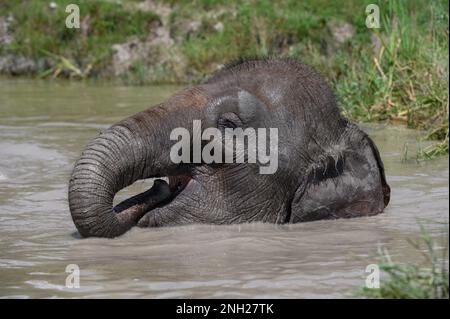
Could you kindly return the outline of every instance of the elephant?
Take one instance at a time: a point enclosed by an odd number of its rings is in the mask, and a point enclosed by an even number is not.
[[[216,225],[255,222],[283,224],[330,219],[370,216],[382,213],[389,202],[390,192],[379,151],[370,137],[357,126],[342,116],[331,88],[317,71],[293,58],[253,58],[230,63],[199,84],[182,90],[161,103],[120,121],[101,133],[88,144],[75,164],[69,183],[68,192],[69,207],[74,224],[82,237],[118,237],[133,227],[158,227],[203,223]],[[273,174],[260,174],[258,163],[208,163],[202,160],[196,163],[175,163],[169,158],[174,142],[169,135],[176,128],[182,127],[192,133],[192,122],[200,119],[202,129],[216,128],[220,131],[239,128],[276,128],[278,132],[278,168]],[[113,207],[113,199],[117,192],[138,180],[156,178],[152,188]]]

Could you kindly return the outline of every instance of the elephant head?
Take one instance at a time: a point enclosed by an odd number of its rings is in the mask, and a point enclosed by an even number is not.
[[[74,223],[82,236],[116,237],[136,225],[143,227],[168,226],[195,223],[224,224],[249,222],[292,223],[322,219],[330,219],[374,215],[382,212],[389,201],[390,189],[386,182],[383,166],[378,150],[367,134],[341,116],[332,92],[324,80],[311,68],[292,59],[266,59],[243,61],[226,67],[213,75],[202,84],[179,92],[163,103],[136,114],[113,125],[90,142],[75,165],[69,184],[69,205]],[[278,133],[277,150],[277,170],[269,174],[260,174],[260,163],[208,163],[204,161],[175,163],[170,155],[174,142],[170,133],[177,128],[184,128],[190,133],[192,144],[194,136],[193,121],[200,121],[202,130],[213,127],[222,132],[228,128],[276,128]],[[135,196],[116,206],[112,205],[115,194],[138,179],[169,177],[169,184],[158,179],[150,190]],[[193,153],[196,148],[190,144]]]

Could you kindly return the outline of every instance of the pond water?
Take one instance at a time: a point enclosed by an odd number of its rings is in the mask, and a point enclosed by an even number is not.
[[[386,247],[394,261],[420,264],[424,257],[407,242],[420,238],[419,223],[423,223],[440,245],[447,234],[449,206],[449,174],[448,157],[422,162],[402,160],[407,147],[409,157],[414,157],[420,133],[399,126],[363,125],[364,129],[373,137],[381,152],[392,191],[392,200],[384,214],[373,217],[331,221],[321,221],[292,225],[251,224],[226,226],[198,225],[156,229],[134,229],[117,239],[79,239],[76,235],[67,204],[67,184],[74,162],[90,139],[116,121],[164,100],[179,88],[169,86],[147,87],[127,87],[108,84],[79,83],[0,79],[0,297],[27,298],[79,297],[86,298],[126,297],[149,298],[183,297],[194,298],[209,297],[338,298],[353,297],[354,292],[365,285],[366,266],[376,262],[377,246]],[[66,288],[66,266],[70,264],[78,264],[80,271],[80,288]],[[148,184],[139,182],[123,193],[147,190]]]

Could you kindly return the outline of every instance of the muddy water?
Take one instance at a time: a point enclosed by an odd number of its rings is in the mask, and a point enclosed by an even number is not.
[[[200,225],[160,229],[134,229],[118,239],[78,239],[67,206],[67,182],[74,162],[88,140],[116,121],[163,100],[178,88],[172,87],[123,87],[103,84],[59,83],[0,79],[0,297],[33,298],[64,297],[160,297],[307,297],[352,297],[353,292],[364,285],[366,265],[376,262],[377,246],[387,247],[394,261],[420,263],[423,257],[406,240],[419,237],[418,221],[424,223],[434,237],[441,238],[446,231],[449,207],[448,198],[449,167],[447,157],[420,164],[413,160],[402,162],[406,144],[410,158],[414,156],[418,133],[404,128],[378,125],[364,126],[380,148],[392,190],[392,199],[386,213],[375,217],[333,221],[322,221],[285,226],[259,224],[224,226]],[[80,288],[66,288],[67,264],[77,264],[80,269]],[[134,191],[143,191],[148,186],[142,182],[132,187]],[[129,196],[130,189],[120,194],[124,197]]]

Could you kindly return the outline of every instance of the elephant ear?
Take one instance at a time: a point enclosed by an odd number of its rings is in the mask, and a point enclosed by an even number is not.
[[[307,177],[300,185],[293,196],[290,215],[287,221],[293,223],[323,219],[348,218],[352,217],[376,215],[382,212],[389,202],[390,196],[390,189],[386,181],[384,169],[379,152],[372,140],[364,133],[358,129],[357,133],[350,146],[338,153],[325,155],[311,168]]]

